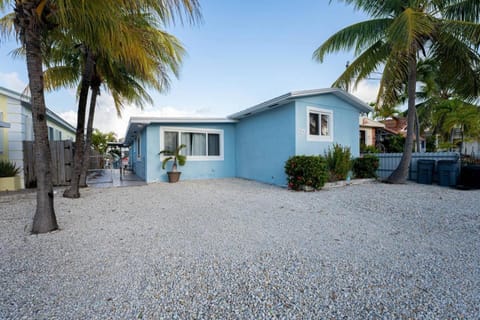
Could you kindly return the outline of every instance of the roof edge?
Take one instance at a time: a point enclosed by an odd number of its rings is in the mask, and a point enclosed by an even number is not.
[[[322,89],[314,89],[297,91],[293,91],[261,103],[228,116],[228,118],[238,120],[252,115],[258,113],[263,112],[269,109],[275,108],[293,99],[324,94],[333,94],[337,96],[341,99],[346,100],[361,112],[370,112],[374,110],[372,108],[355,96],[339,88],[324,88]]]

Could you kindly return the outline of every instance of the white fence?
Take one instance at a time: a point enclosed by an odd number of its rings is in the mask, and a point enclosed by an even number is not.
[[[455,152],[444,152],[428,153],[413,153],[412,158],[410,163],[408,179],[416,181],[417,179],[417,161],[422,159],[429,160],[449,160],[460,161],[460,157],[459,153]],[[384,179],[388,177],[397,167],[400,162],[403,153],[381,153],[377,155],[379,159],[379,169],[377,170],[377,174],[380,179]],[[433,178],[434,181],[438,181],[438,177],[437,166],[435,166],[435,170]]]

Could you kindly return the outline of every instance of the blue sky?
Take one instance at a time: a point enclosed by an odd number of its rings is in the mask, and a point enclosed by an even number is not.
[[[200,0],[204,22],[194,26],[180,25],[169,27],[168,31],[180,39],[188,53],[184,60],[179,79],[172,79],[170,90],[164,94],[151,92],[155,103],[142,111],[133,105],[124,110],[122,120],[114,116],[113,103],[108,94],[102,94],[97,109],[95,126],[103,131],[116,131],[120,138],[124,134],[129,117],[136,115],[173,116],[212,116],[223,117],[290,91],[329,87],[345,68],[346,61],[353,60],[353,54],[348,52],[329,55],[322,65],[312,60],[312,52],[332,34],[344,27],[367,18],[364,14],[341,2],[322,0],[277,1],[272,0],[242,1]],[[8,54],[17,45],[14,40],[0,43],[0,86],[19,91],[26,85],[27,79],[25,64],[22,59],[13,60]],[[70,121],[75,122],[76,105],[75,94],[72,90],[62,89],[47,96],[47,106]],[[366,101],[374,101],[376,82],[364,82],[354,94]]]

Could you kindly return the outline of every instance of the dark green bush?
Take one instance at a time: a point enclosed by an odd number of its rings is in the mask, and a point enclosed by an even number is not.
[[[364,144],[363,143],[360,147],[360,153],[364,154],[371,153],[379,153],[379,151],[375,146],[371,145],[368,146]]]
[[[379,160],[377,156],[373,154],[365,154],[363,157],[354,159],[353,164],[353,173],[356,178],[377,178],[376,172],[379,166]]]
[[[351,160],[351,153],[349,147],[343,147],[340,145],[335,143],[332,148],[329,147],[327,152],[325,152],[325,158],[327,162],[327,166],[329,171],[328,181],[332,182],[346,179],[352,165]]]
[[[383,143],[385,147],[385,152],[388,153],[399,153],[403,152],[404,147],[405,143],[405,137],[399,134],[386,137]]]
[[[292,156],[286,161],[285,168],[285,172],[287,176],[288,188],[294,190],[302,190],[304,186],[311,187],[315,189],[321,189],[324,185],[327,179],[328,170],[325,159],[320,156],[306,156]]]
[[[0,177],[12,177],[16,176],[19,172],[19,168],[17,168],[15,164],[9,161],[5,160],[0,160]]]

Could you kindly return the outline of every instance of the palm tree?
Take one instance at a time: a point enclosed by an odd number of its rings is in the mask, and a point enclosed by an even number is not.
[[[115,0],[93,1],[61,0],[0,0],[0,9],[4,11],[13,7],[14,29],[5,29],[1,23],[2,36],[7,36],[14,32],[24,48],[25,52],[31,98],[34,135],[34,147],[36,159],[35,168],[37,179],[37,205],[32,224],[32,233],[42,233],[51,231],[58,228],[54,209],[52,175],[50,166],[51,158],[48,140],[47,119],[44,92],[42,56],[42,41],[54,30],[74,30],[76,37],[82,39],[93,48],[102,47],[102,50],[110,52],[112,56],[127,57],[129,52],[134,52],[136,44],[132,46],[125,25],[120,24],[114,12],[130,11],[135,12],[152,11],[158,19],[166,21],[171,20],[173,14],[185,11],[198,14],[199,6],[197,0],[169,0],[165,1],[145,0]]]
[[[464,138],[476,138],[476,125],[480,118],[479,108],[466,97],[462,96],[454,85],[449,77],[444,77],[443,72],[438,64],[434,60],[427,58],[419,62],[417,67],[418,71],[418,79],[421,83],[420,90],[416,96],[423,101],[416,105],[420,126],[422,131],[428,130],[435,135],[441,135],[444,141],[452,142],[453,136],[453,129],[457,128],[461,129],[462,139],[461,144],[463,145]],[[459,150],[463,151],[462,146]]]
[[[405,91],[405,83],[408,100],[407,132],[403,155],[398,167],[386,180],[391,183],[402,183],[406,181],[412,153],[416,110],[415,106],[418,56],[427,54],[441,65],[446,77],[450,77],[457,87],[462,87],[463,92],[477,94],[479,89],[478,79],[475,68],[480,63],[480,59],[476,48],[480,31],[480,26],[475,22],[480,18],[470,12],[480,12],[480,2],[468,0],[390,0],[384,1],[370,0],[342,0],[348,4],[354,4],[355,9],[362,10],[371,15],[373,19],[355,24],[340,30],[324,42],[312,55],[321,63],[327,54],[341,50],[354,49],[356,58],[332,85],[345,88],[355,78],[355,86],[361,81],[380,68],[383,69],[377,101],[378,107],[394,105]]]
[[[152,99],[143,87],[147,86],[162,92],[169,88],[169,72],[177,76],[184,50],[176,38],[158,29],[152,15],[128,13],[122,18],[129,27],[132,37],[138,39],[137,49],[126,59],[120,59],[110,56],[98,49],[92,54],[93,68],[88,72],[86,71],[89,66],[86,59],[80,54],[72,54],[73,45],[69,42],[70,36],[64,41],[56,40],[57,48],[48,47],[49,51],[47,58],[49,65],[54,65],[45,73],[49,89],[64,85],[72,86],[80,80],[83,84],[85,79],[90,78],[90,105],[86,136],[84,147],[79,146],[83,135],[83,130],[77,130],[77,138],[76,149],[85,151],[76,153],[75,171],[70,188],[65,191],[64,196],[69,197],[80,197],[79,186],[86,186],[86,172],[88,168],[88,161],[96,102],[102,83],[112,94],[119,116],[125,102],[134,103],[142,107],[145,102],[152,103]],[[79,94],[79,107],[77,128],[84,128],[86,105],[86,95],[81,84]],[[80,78],[80,69],[84,69],[82,74]]]

